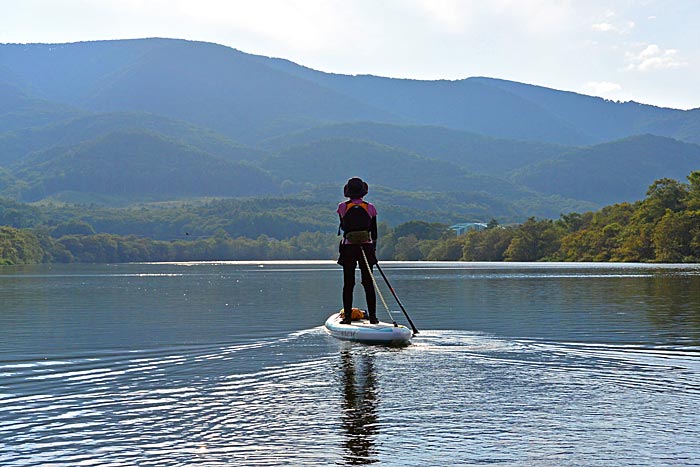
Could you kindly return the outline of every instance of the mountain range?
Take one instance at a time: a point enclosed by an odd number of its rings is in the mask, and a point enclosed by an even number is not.
[[[654,179],[669,177],[681,180],[700,165],[700,108],[686,111],[628,102],[623,103],[539,86],[484,77],[430,81],[325,73],[282,59],[249,54],[217,44],[158,38],[61,44],[0,44],[0,195],[24,202],[54,200],[124,204],[198,197],[327,196],[329,184],[340,186],[349,176],[360,175],[372,185],[371,193],[397,215],[424,201],[435,210],[477,220],[500,216],[510,220],[592,209],[611,203],[640,199]]]

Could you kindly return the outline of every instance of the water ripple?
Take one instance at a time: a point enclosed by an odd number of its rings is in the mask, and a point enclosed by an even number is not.
[[[69,465],[217,465],[234,462],[241,465],[296,465],[389,463],[400,458],[400,465],[434,465],[449,457],[454,464],[489,463],[508,465],[562,465],[574,458],[589,458],[589,465],[607,465],[629,446],[642,445],[652,432],[659,448],[671,453],[674,465],[692,465],[698,416],[688,408],[700,408],[698,361],[695,352],[505,339],[478,333],[424,330],[407,349],[388,349],[338,343],[316,328],[257,343],[150,350],[71,360],[59,355],[54,362],[11,362],[3,368],[15,374],[0,402],[0,464],[11,466]],[[621,444],[612,458],[592,447],[615,436]],[[673,427],[666,430],[653,421],[660,410],[676,414]],[[276,358],[254,364],[262,346]],[[285,355],[297,354],[304,348],[314,358],[291,360]]]

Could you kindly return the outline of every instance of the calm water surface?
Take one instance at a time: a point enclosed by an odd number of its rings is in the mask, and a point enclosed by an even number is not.
[[[700,268],[692,266],[643,265],[444,263],[386,263],[384,269],[420,331],[410,347],[396,349],[345,343],[327,336],[320,324],[340,307],[341,269],[332,263],[210,263],[0,267],[0,466],[361,465],[375,463],[382,465],[637,466],[700,466]]]

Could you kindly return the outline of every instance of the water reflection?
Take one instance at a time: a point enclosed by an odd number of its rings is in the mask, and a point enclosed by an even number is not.
[[[342,405],[342,425],[345,436],[343,444],[344,452],[343,457],[346,465],[365,465],[378,462],[376,444],[378,429],[377,407],[378,403],[376,377],[374,367],[374,356],[366,352],[361,353],[356,359],[348,348],[341,352],[341,359],[343,372],[341,377],[344,394]]]
[[[647,284],[643,292],[650,306],[646,307],[649,320],[665,333],[670,334],[675,334],[677,338],[682,337],[697,346],[700,342],[700,309],[697,305],[700,301],[700,281],[697,276],[681,276],[666,274],[660,274]]]

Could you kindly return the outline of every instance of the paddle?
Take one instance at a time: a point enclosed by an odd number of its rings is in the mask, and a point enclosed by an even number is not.
[[[386,283],[389,289],[396,300],[401,309],[411,326],[414,334],[418,334],[419,332],[410,318],[407,313],[399,298],[395,292],[388,279],[381,268],[377,262],[376,266]]]
[[[374,289],[379,296],[387,312],[393,323],[394,327],[399,327],[393,316],[379,288],[366,256],[366,254],[363,247],[360,247],[365,264],[365,265],[370,276],[373,284]]]

